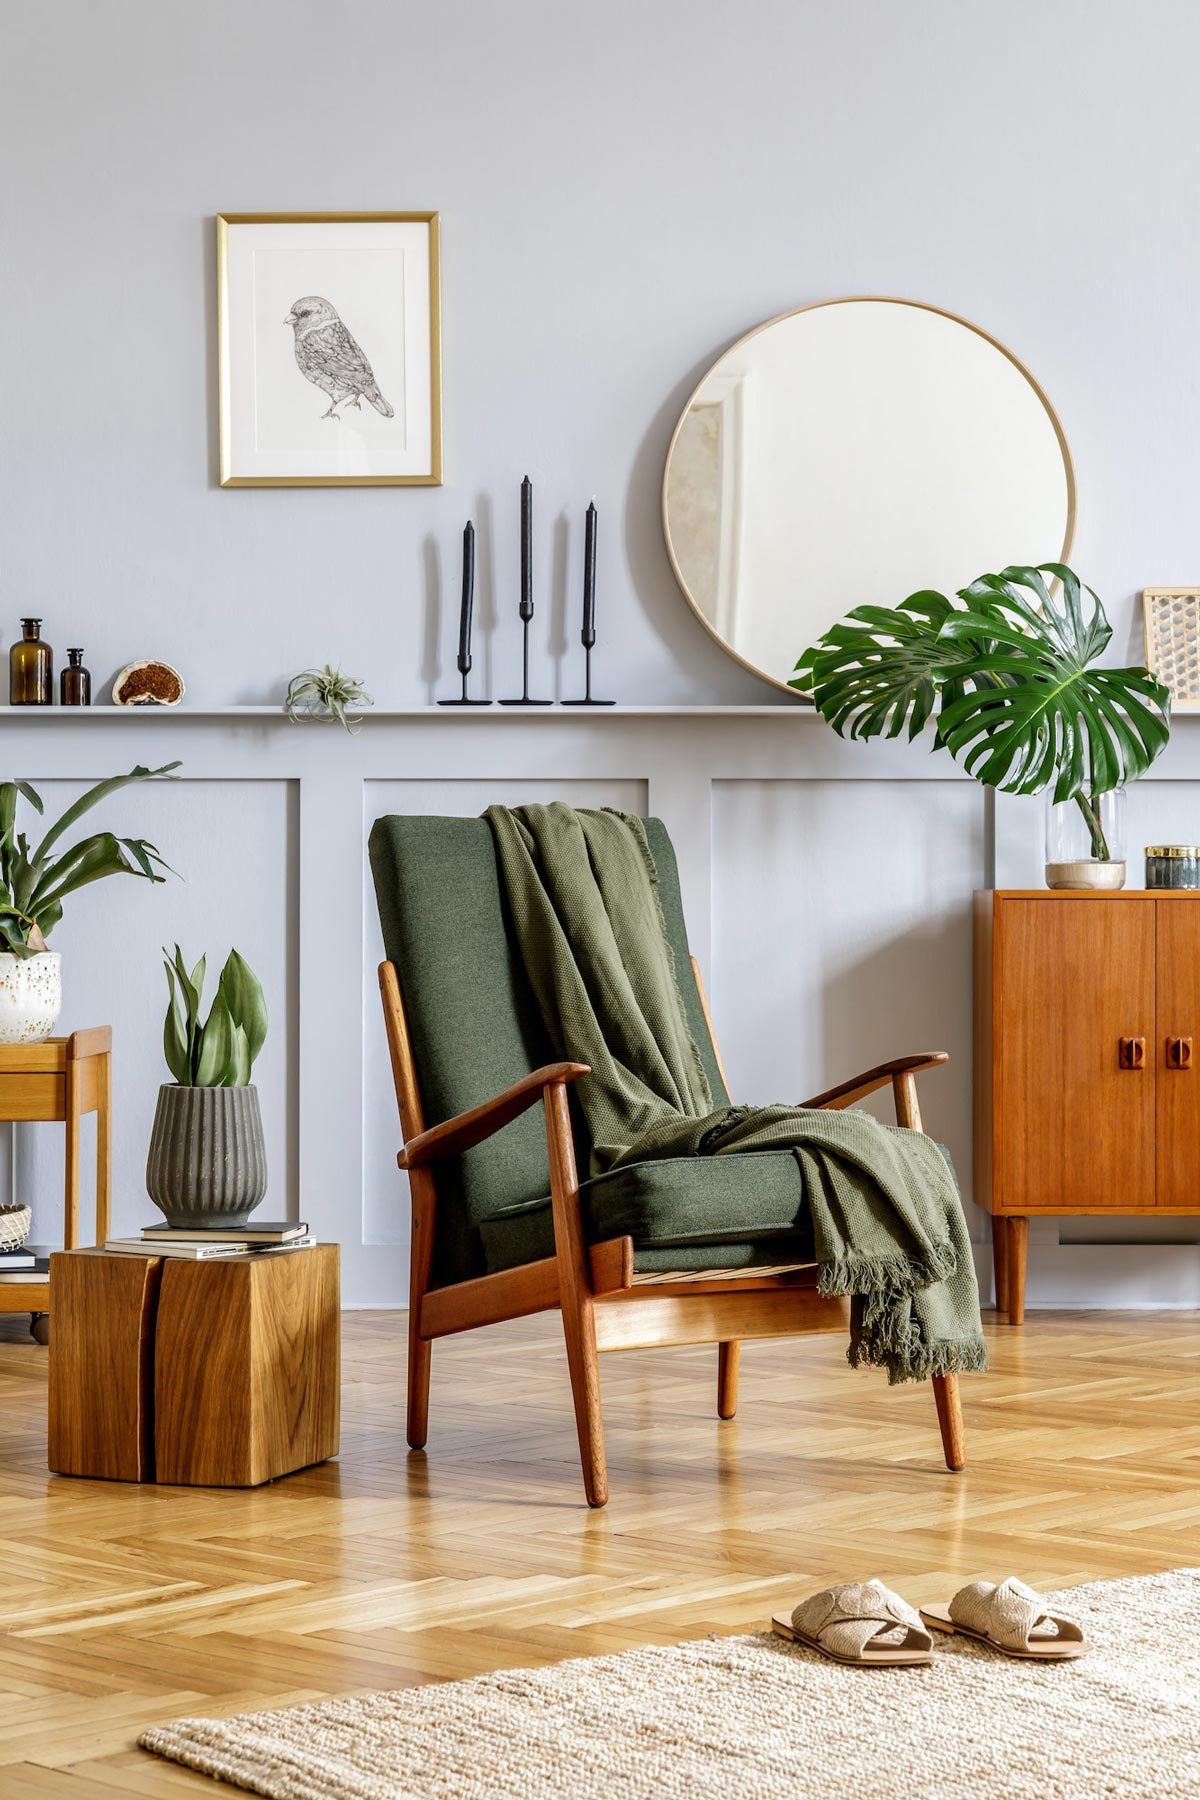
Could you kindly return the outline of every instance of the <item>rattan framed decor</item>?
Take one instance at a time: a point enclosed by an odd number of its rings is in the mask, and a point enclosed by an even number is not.
[[[1147,587],[1142,591],[1146,667],[1171,689],[1173,711],[1200,711],[1200,587],[1173,586],[1169,587]]]

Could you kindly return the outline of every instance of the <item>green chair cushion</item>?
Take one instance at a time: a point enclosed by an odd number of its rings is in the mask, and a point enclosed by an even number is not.
[[[390,815],[374,822],[368,847],[387,957],[396,965],[420,1089],[426,1127],[485,1101],[542,1064],[556,1059],[527,981],[503,900],[491,830],[483,819]],[[438,1286],[484,1273],[488,1266],[479,1230],[484,1222],[544,1197],[547,1183],[546,1137],[541,1106],[535,1106],[490,1140],[436,1167],[437,1208],[432,1282]],[[660,898],[688,1018],[718,1105],[727,1101],[690,964],[675,856],[662,822],[648,820],[647,831],[658,870]],[[581,1167],[587,1167],[588,1146],[576,1111],[576,1150]]]
[[[799,1170],[790,1150],[706,1158],[682,1158],[626,1165],[580,1185],[584,1231],[589,1244],[625,1236],[633,1238],[635,1271],[727,1269],[816,1259],[811,1218],[804,1208]],[[548,1197],[508,1209],[480,1226],[489,1273],[496,1273],[555,1253],[551,1205]],[[957,1175],[947,1146],[937,1145],[957,1186]]]
[[[629,1235],[634,1241],[636,1270],[731,1268],[761,1263],[813,1260],[812,1225],[803,1208],[802,1189],[796,1161],[789,1151],[750,1155],[677,1159],[631,1164],[587,1181],[580,1189],[585,1236],[592,1244]],[[546,1197],[496,1214],[479,1226],[490,1273],[498,1272],[555,1253],[550,1201]]]

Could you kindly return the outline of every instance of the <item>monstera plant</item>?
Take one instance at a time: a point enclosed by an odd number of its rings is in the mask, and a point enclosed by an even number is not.
[[[1095,667],[1111,640],[1111,629],[1097,596],[1064,564],[1013,566],[980,577],[957,594],[957,603],[930,589],[912,594],[896,608],[860,605],[802,654],[790,686],[810,694],[818,711],[840,735],[858,738],[917,736],[932,719],[934,748],[944,748],[980,783],[1005,793],[1031,795],[1050,789],[1055,803],[1073,802],[1083,814],[1093,857],[1108,860],[1100,797],[1141,776],[1168,743],[1170,692],[1144,668]],[[1046,578],[1057,578],[1062,592],[1053,595]]]

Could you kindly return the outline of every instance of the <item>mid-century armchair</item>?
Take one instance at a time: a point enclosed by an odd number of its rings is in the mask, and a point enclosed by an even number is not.
[[[817,1294],[811,1227],[796,1217],[796,1171],[790,1152],[671,1160],[634,1165],[582,1182],[589,1147],[570,1090],[588,1068],[553,1059],[507,919],[489,826],[481,819],[390,816],[375,822],[370,851],[388,960],[380,965],[381,994],[404,1145],[397,1162],[408,1173],[412,1205],[407,1441],[416,1449],[426,1443],[431,1347],[438,1337],[544,1311],[561,1310],[587,1500],[600,1507],[608,1500],[598,1356],[602,1350],[707,1342],[719,1344],[717,1411],[724,1420],[735,1415],[740,1340],[818,1332],[848,1333],[848,1301]],[[689,1022],[718,1105],[729,1095],[697,969],[688,952],[674,855],[664,826],[646,821]],[[815,1107],[842,1108],[887,1085],[893,1089],[898,1123],[921,1129],[915,1075],[949,1060],[938,1051],[883,1064],[803,1103]],[[962,1469],[966,1455],[955,1375],[932,1381],[947,1468]]]

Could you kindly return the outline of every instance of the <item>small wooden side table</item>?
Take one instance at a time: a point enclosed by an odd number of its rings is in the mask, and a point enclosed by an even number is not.
[[[50,1347],[48,1460],[51,1471],[66,1475],[179,1485],[253,1487],[337,1454],[339,1442],[339,1247],[326,1244],[300,1250],[193,1260],[89,1249],[57,1253],[50,1259],[54,1330]]]
[[[65,1123],[65,1173],[64,1246],[72,1250],[79,1242],[79,1180],[81,1120],[89,1111],[97,1114],[95,1241],[101,1244],[108,1237],[111,1194],[111,1109],[112,1075],[111,1027],[101,1025],[35,1044],[0,1045],[0,1121],[56,1121]],[[26,1282],[0,1282],[0,1314],[30,1312],[34,1336],[46,1342],[44,1314],[50,1311],[50,1289],[47,1277],[37,1276]]]

